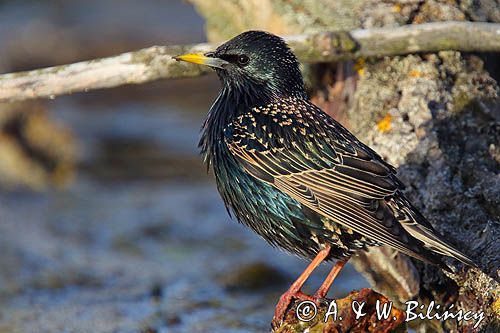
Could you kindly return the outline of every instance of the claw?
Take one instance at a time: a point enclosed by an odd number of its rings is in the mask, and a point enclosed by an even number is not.
[[[274,315],[273,322],[277,322],[281,324],[283,322],[286,312],[292,303],[294,299],[314,301],[316,304],[317,300],[314,297],[303,293],[302,291],[293,291],[289,290],[283,294],[282,294],[276,306]]]

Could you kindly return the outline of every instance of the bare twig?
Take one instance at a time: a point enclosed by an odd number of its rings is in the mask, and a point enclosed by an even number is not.
[[[213,49],[216,45],[206,44],[183,46],[156,46],[111,57],[30,71],[0,75],[0,102],[6,102],[37,98],[46,98],[75,92],[114,87],[126,84],[138,84],[164,78],[174,78],[198,76],[210,71],[208,68],[177,62],[171,57],[182,53],[203,52]],[[443,22],[406,26],[394,28],[360,29],[349,32],[326,32],[317,34],[290,36],[285,38],[302,62],[325,62],[373,56],[383,56],[423,52],[433,52],[443,50],[450,50],[484,52],[500,52],[500,24],[463,22]]]

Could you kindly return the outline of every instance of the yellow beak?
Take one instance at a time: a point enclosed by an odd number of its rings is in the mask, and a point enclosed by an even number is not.
[[[179,56],[173,57],[178,61],[183,61],[197,64],[206,65],[212,67],[219,68],[223,69],[225,65],[229,64],[230,63],[222,59],[213,57],[208,57],[202,54],[185,54]]]

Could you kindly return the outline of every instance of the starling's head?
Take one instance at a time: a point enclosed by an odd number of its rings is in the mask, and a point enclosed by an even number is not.
[[[247,31],[222,44],[213,52],[209,52],[203,55],[190,54],[176,57],[176,59],[206,65],[213,67],[224,85],[229,87],[243,89],[255,88],[259,91],[267,91],[280,96],[305,96],[304,87],[298,61],[286,44],[280,37],[261,31]]]

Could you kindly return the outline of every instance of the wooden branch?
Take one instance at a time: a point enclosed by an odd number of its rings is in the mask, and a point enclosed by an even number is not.
[[[176,78],[198,76],[211,71],[206,67],[177,62],[172,57],[183,53],[204,52],[214,49],[217,45],[205,44],[182,46],[156,46],[111,57],[23,72],[0,75],[0,102],[9,102],[37,98],[52,98],[58,95],[118,86],[126,84],[138,84],[165,78]],[[434,52],[442,50],[450,50],[484,52],[500,52],[500,24],[463,22],[441,22],[390,28],[360,29],[349,32],[329,32],[284,37],[302,62],[327,62],[373,56],[383,56],[424,52]]]
[[[206,66],[190,66],[173,60],[172,56],[184,53],[197,52],[207,52],[213,48],[208,44],[199,44],[192,46],[156,46],[111,57],[46,68],[30,71],[0,75],[0,102],[9,102],[37,98],[52,98],[58,95],[69,94],[76,92],[115,87],[127,84],[138,84],[164,78],[172,78],[198,76],[210,71]]]

